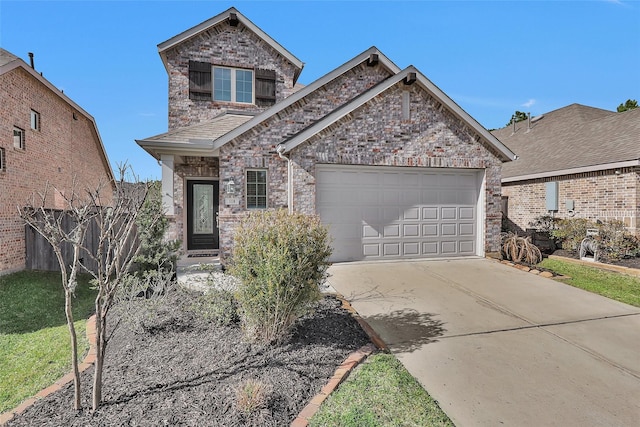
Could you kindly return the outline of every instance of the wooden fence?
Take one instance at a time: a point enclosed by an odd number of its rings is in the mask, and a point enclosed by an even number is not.
[[[25,225],[26,266],[26,270],[60,271],[58,260],[50,243],[39,233],[29,225]],[[83,245],[86,248],[95,256],[98,251],[100,232],[98,225],[96,221],[91,221],[87,228]],[[58,219],[62,215],[61,222],[64,231],[68,232],[73,229],[74,223],[72,217],[63,211],[51,211]],[[81,264],[91,271],[96,271],[98,267],[97,263],[89,254],[86,250],[81,250],[80,259]],[[65,265],[69,266],[73,261],[73,248],[71,244],[67,243],[62,243],[62,252]],[[137,232],[134,232],[134,238],[128,243],[129,245],[138,244]]]

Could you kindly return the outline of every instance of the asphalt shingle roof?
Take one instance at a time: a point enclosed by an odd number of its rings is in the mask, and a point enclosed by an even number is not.
[[[640,159],[640,109],[619,113],[575,104],[533,118],[530,130],[526,120],[515,124],[515,133],[512,125],[492,132],[499,140],[518,155],[518,160],[503,164],[502,175],[504,179],[570,169],[595,166]]]

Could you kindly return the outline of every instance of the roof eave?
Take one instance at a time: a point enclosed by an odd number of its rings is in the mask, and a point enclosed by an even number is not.
[[[502,178],[502,183],[507,183],[530,180],[559,176],[569,175],[583,173],[592,172],[630,167],[640,166],[640,159],[600,164],[598,165],[591,165],[580,167],[552,171],[548,171],[517,176]]]
[[[223,22],[228,19],[230,13],[235,13],[240,22],[261,38],[298,69],[298,76],[304,66],[304,63],[261,29],[250,20],[238,11],[234,6],[225,11],[175,36],[159,44],[158,45],[158,50],[166,70],[169,70],[165,51],[189,39],[206,30]]]
[[[217,150],[213,149],[211,142],[192,142],[188,143],[180,142],[152,141],[154,140],[134,140],[137,144],[153,157],[160,161],[160,155],[165,154],[184,156],[192,155],[196,156],[217,157]]]

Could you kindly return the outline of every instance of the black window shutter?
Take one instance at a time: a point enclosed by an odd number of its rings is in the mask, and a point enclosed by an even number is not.
[[[189,89],[190,99],[203,100],[212,100],[212,66],[210,63],[193,61],[189,60]]]
[[[267,106],[275,104],[276,100],[276,74],[275,70],[256,69],[255,73],[256,91],[255,97],[256,99],[256,103],[261,106]]]

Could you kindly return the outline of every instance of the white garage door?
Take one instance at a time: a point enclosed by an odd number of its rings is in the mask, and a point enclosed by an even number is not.
[[[328,226],[333,240],[334,251],[331,261],[343,261],[465,256],[477,254],[479,189],[481,182],[481,172],[476,170],[324,165],[318,165],[316,171],[316,208],[322,222]]]

